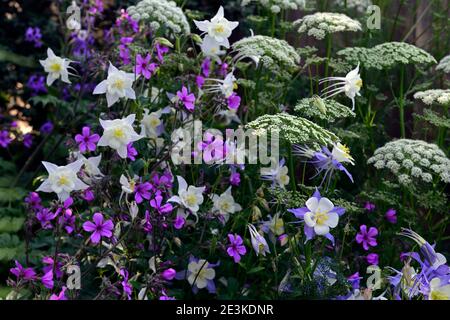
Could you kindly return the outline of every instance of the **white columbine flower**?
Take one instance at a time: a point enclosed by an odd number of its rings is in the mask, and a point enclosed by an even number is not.
[[[188,209],[195,215],[198,210],[200,205],[202,204],[204,199],[202,194],[206,187],[203,187],[188,186],[184,178],[180,176],[177,176],[178,184],[178,196],[173,196],[167,201],[177,203],[182,206],[186,209]]]
[[[253,225],[249,224],[248,223],[248,228],[250,233],[252,246],[257,256],[259,256],[259,254],[261,254],[265,257],[266,253],[270,253],[270,250],[266,240],[265,239],[256,229]]]
[[[135,120],[135,114],[131,114],[125,118],[112,120],[104,120],[100,119],[100,123],[104,130],[104,132],[98,143],[98,146],[108,146],[116,150],[121,158],[127,158],[127,145],[131,142],[137,141],[143,137],[135,132],[133,128],[133,124]]]
[[[98,179],[104,176],[101,172],[99,168],[99,165],[101,161],[102,155],[98,155],[100,156],[86,158],[85,156],[80,153],[78,151],[75,155],[77,160],[82,160],[83,164],[84,171],[89,177],[90,178],[94,179]]]
[[[99,83],[94,90],[93,94],[102,94],[106,93],[108,108],[121,98],[125,98],[136,99],[135,93],[132,87],[134,79],[136,78],[134,73],[127,73],[123,71],[119,70],[110,63],[109,66],[107,79]]]
[[[192,260],[188,265],[188,269],[189,275],[187,279],[191,285],[195,285],[198,289],[202,289],[207,287],[209,281],[213,280],[215,277],[215,270],[209,266],[209,264],[205,259],[201,259],[197,262]]]
[[[55,192],[57,195],[60,201],[64,201],[69,197],[71,192],[74,191],[84,190],[89,187],[76,176],[83,164],[83,160],[78,160],[65,166],[58,166],[54,164],[47,162],[43,161],[42,163],[48,172],[49,173],[48,177],[39,187],[36,191],[49,192]]]
[[[216,14],[210,21],[206,20],[202,21],[198,21],[194,20],[194,22],[198,28],[200,30],[207,33],[209,37],[213,38],[216,41],[227,48],[230,46],[228,39],[231,35],[232,31],[238,26],[239,22],[228,21],[224,16],[224,10],[222,6],[221,6]]]
[[[47,86],[51,86],[54,81],[59,78],[66,83],[71,83],[68,77],[69,73],[68,68],[71,61],[69,60],[55,55],[51,48],[47,48],[47,53],[48,57],[44,60],[40,60],[40,64],[44,67],[44,71],[48,73],[47,78]]]
[[[337,81],[324,89],[324,99],[328,99],[338,94],[344,92],[346,96],[352,100],[352,111],[355,107],[355,99],[356,95],[360,96],[359,92],[363,84],[362,80],[359,73],[359,63],[356,68],[352,70],[344,77],[330,77],[322,79],[319,83],[323,83],[333,81]]]
[[[149,112],[149,110],[148,109],[144,109],[144,114],[140,124],[141,124],[141,135],[146,137],[155,139],[156,138],[161,134],[163,124],[161,118],[162,112],[163,114],[163,109],[153,112]]]
[[[220,92],[226,97],[224,98],[229,98],[233,93],[234,89],[237,89],[236,78],[231,71],[223,80],[219,79],[208,78],[207,80],[218,82],[215,84],[209,84],[205,85],[205,92],[213,93],[216,92]]]
[[[225,221],[227,221],[229,217],[229,215],[239,211],[243,209],[242,208],[239,204],[235,202],[233,197],[231,193],[231,185],[226,191],[219,196],[220,195],[214,194],[212,196],[213,206],[213,210],[218,212],[224,217]]]
[[[214,58],[215,59],[220,62],[221,60],[219,56],[225,54],[225,50],[221,50],[220,45],[217,41],[212,38],[208,36],[205,36],[200,47],[201,47],[202,52],[205,56]]]
[[[312,228],[314,228],[314,232],[318,235],[325,235],[329,233],[330,229],[336,227],[339,220],[339,215],[335,212],[331,212],[334,208],[333,203],[329,199],[324,197],[319,200],[315,197],[311,197],[306,201],[306,206],[309,210],[304,216],[304,220],[306,225]]]
[[[450,284],[448,283],[441,283],[443,282],[441,279],[436,277],[437,278],[433,278],[430,282],[430,285],[429,300],[450,300]]]

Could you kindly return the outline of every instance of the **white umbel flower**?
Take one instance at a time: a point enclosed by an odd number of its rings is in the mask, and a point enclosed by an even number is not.
[[[217,212],[224,217],[225,221],[229,220],[229,215],[242,210],[242,207],[237,203],[235,201],[232,195],[231,190],[231,185],[226,191],[219,196],[220,195],[214,194],[212,195],[213,207],[213,211]]]
[[[360,96],[360,90],[363,84],[359,71],[359,63],[356,68],[352,70],[344,77],[331,77],[325,78],[319,81],[320,85],[327,82],[335,81],[335,83],[328,85],[324,90],[324,99],[328,99],[334,96],[343,92],[346,96],[352,100],[352,112],[355,107],[355,98],[357,95]]]
[[[450,55],[448,55],[441,59],[437,67],[436,66],[436,70],[441,70],[445,73],[450,73]]]
[[[110,63],[109,65],[107,78],[98,84],[94,89],[93,94],[106,94],[107,102],[109,108],[121,98],[125,98],[136,99],[135,92],[132,87],[134,81],[136,77],[134,73],[127,73],[118,69]]]
[[[108,146],[116,150],[121,158],[127,158],[127,145],[132,142],[136,141],[143,138],[135,132],[133,128],[133,124],[135,120],[135,114],[131,114],[125,118],[112,120],[104,120],[100,119],[100,123],[104,130],[104,132],[98,143],[98,146]]]
[[[445,90],[441,89],[431,89],[429,90],[416,92],[414,95],[414,99],[419,99],[424,103],[428,105],[436,104],[445,105],[450,105],[450,89]]]
[[[70,60],[60,57],[55,55],[51,48],[47,48],[47,58],[44,60],[40,60],[40,64],[44,67],[44,71],[48,73],[47,78],[47,85],[50,86],[54,83],[53,82],[59,78],[64,82],[69,84],[71,83],[68,77],[69,74],[68,69],[71,62]]]
[[[228,48],[230,46],[228,38],[230,37],[233,30],[238,26],[239,22],[232,21],[228,21],[224,16],[224,10],[222,6],[221,6],[216,14],[210,21],[206,20],[202,21],[193,20],[199,30],[208,34],[208,36],[212,38],[220,44]]]
[[[52,163],[47,162],[43,161],[42,163],[48,172],[49,173],[48,177],[39,187],[36,191],[48,192],[49,193],[53,192],[56,193],[60,201],[65,201],[70,195],[71,191],[78,191],[87,189],[88,185],[81,181],[77,176],[77,174],[83,164],[83,160],[78,160],[65,166],[58,166]]]

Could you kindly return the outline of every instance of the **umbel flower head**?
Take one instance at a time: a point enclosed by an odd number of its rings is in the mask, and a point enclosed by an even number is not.
[[[420,100],[427,105],[438,104],[445,106],[450,105],[450,89],[445,90],[441,89],[433,89],[429,90],[416,92],[413,97]]]
[[[224,10],[221,5],[216,14],[210,21],[206,20],[202,21],[198,21],[194,20],[195,24],[199,30],[207,34],[207,36],[217,42],[217,44],[221,45],[227,48],[230,46],[228,38],[230,37],[232,32],[239,24],[239,22],[227,20],[224,16]]]
[[[387,42],[375,46],[371,48],[357,47],[346,48],[337,52],[337,55],[340,56],[348,63],[354,64],[359,63],[366,69],[375,69],[379,70],[395,68],[401,65],[406,65],[410,64],[419,65],[427,65],[437,63],[434,57],[424,50],[406,42]]]
[[[305,7],[305,0],[242,0],[241,2],[241,6],[246,6],[252,2],[254,2],[263,7],[271,10],[272,13],[278,13],[282,10],[280,9],[287,10],[296,10],[301,9]]]
[[[107,79],[99,83],[94,89],[93,94],[102,94],[106,93],[108,107],[112,106],[116,102],[121,98],[125,98],[136,99],[135,93],[132,87],[134,81],[136,77],[134,73],[127,73],[118,69],[110,63],[109,66]]]
[[[294,48],[285,41],[267,36],[260,35],[256,35],[239,40],[232,45],[233,50],[237,52],[237,54],[234,58],[235,62],[245,58],[249,58],[255,61],[256,65],[261,64],[265,67],[275,72],[285,71],[292,72],[296,70],[300,61],[300,57]]]
[[[334,237],[330,234],[330,230],[336,227],[339,221],[339,217],[345,213],[345,209],[341,207],[335,207],[333,203],[327,198],[321,196],[317,188],[312,197],[306,201],[305,207],[293,209],[288,209],[288,211],[294,214],[296,218],[300,219],[304,224],[304,232],[306,237],[306,241],[313,239],[316,235],[323,236],[330,240],[334,244]]]
[[[340,140],[335,134],[323,128],[311,121],[304,118],[295,116],[285,113],[280,113],[273,115],[264,115],[251,122],[246,125],[246,129],[254,129],[257,136],[277,131],[279,132],[279,136],[293,144],[305,144],[317,149],[324,145],[331,145]]]
[[[177,6],[174,1],[158,0],[144,0],[139,2],[134,6],[127,7],[128,14],[136,21],[149,23],[150,26],[154,32],[162,30],[168,35],[188,35],[190,32],[190,27],[186,17],[181,8]]]
[[[368,159],[368,164],[372,164],[377,170],[388,169],[396,177],[401,184],[407,187],[414,186],[413,182],[419,182],[428,183],[440,181],[446,183],[450,183],[450,161],[442,150],[436,145],[419,140],[403,139],[393,141],[389,142],[382,147],[376,149],[373,156]]]
[[[71,83],[68,77],[69,74],[68,69],[71,62],[70,60],[56,56],[51,48],[47,48],[47,58],[44,60],[40,60],[40,64],[44,67],[44,71],[48,73],[47,78],[47,86],[51,86],[55,80],[61,78],[62,81],[69,84]]]
[[[311,98],[306,98],[302,99],[298,102],[294,108],[294,112],[298,115],[312,120],[320,119],[331,123],[341,118],[355,117],[355,113],[351,109],[344,105],[334,100],[330,99],[323,99],[316,95]]]
[[[334,81],[334,83],[327,86],[324,90],[323,94],[325,99],[328,99],[338,94],[343,93],[352,100],[352,112],[355,107],[355,98],[357,95],[360,96],[360,90],[363,84],[359,71],[359,63],[356,68],[352,70],[344,77],[328,77],[323,79],[319,81],[319,84],[322,84]]]
[[[445,73],[450,73],[450,55],[448,55],[441,59],[437,67],[436,66],[436,70],[441,70]]]
[[[298,20],[294,21],[294,26],[298,27],[297,31],[300,33],[305,33],[306,31],[309,36],[312,36],[319,40],[324,39],[326,35],[334,33],[346,31],[350,31],[354,32],[362,30],[360,22],[352,19],[344,14],[339,13],[325,12],[318,12],[313,14],[304,16],[304,17]]]
[[[334,4],[339,7],[344,9],[351,9],[361,14],[365,14],[367,10],[367,8],[373,4],[371,0],[333,0]]]
[[[83,160],[78,160],[65,166],[58,166],[52,163],[47,162],[43,161],[42,163],[48,172],[49,176],[39,187],[36,191],[48,192],[52,192],[56,193],[60,201],[64,201],[68,199],[72,191],[78,191],[87,189],[89,186],[80,180],[77,176],[77,174],[80,170],[83,164]]]
[[[108,146],[116,150],[121,158],[126,159],[128,154],[127,149],[128,144],[132,142],[137,141],[143,137],[139,135],[134,131],[133,124],[135,120],[135,114],[131,114],[125,118],[112,120],[104,120],[100,119],[100,123],[104,130],[103,134],[98,143],[98,146]]]

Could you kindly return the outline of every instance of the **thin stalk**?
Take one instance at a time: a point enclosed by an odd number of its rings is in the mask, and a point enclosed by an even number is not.
[[[404,105],[405,101],[404,96],[404,77],[405,69],[404,65],[402,65],[400,71],[400,87],[398,103],[399,107],[400,119],[400,125],[401,137],[405,139],[405,126],[404,109]]]

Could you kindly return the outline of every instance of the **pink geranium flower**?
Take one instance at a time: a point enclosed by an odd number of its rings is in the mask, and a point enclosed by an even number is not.
[[[102,237],[110,238],[112,235],[112,231],[114,227],[112,220],[104,221],[104,216],[100,213],[95,213],[93,217],[93,222],[88,221],[83,224],[83,229],[88,232],[92,233],[90,237],[92,243],[96,244],[100,242]]]
[[[178,97],[183,104],[187,110],[192,111],[194,110],[195,96],[193,93],[189,93],[188,90],[185,86],[183,86],[181,91],[178,91],[177,94]]]
[[[85,153],[83,152],[90,151],[95,151],[96,147],[96,143],[99,141],[100,137],[98,134],[91,134],[91,129],[87,126],[86,126],[82,128],[82,133],[75,136],[75,140],[77,143],[79,147],[80,152]]]
[[[360,232],[356,235],[356,239],[357,243],[362,244],[362,245],[365,250],[369,250],[370,247],[374,247],[377,246],[376,236],[378,235],[378,231],[376,227],[371,227],[368,231],[366,225],[361,225],[360,228]]]
[[[135,73],[138,75],[142,74],[146,79],[150,79],[152,75],[153,75],[157,68],[157,64],[155,63],[150,63],[151,57],[149,53],[145,58],[138,54],[136,58],[136,62]]]

